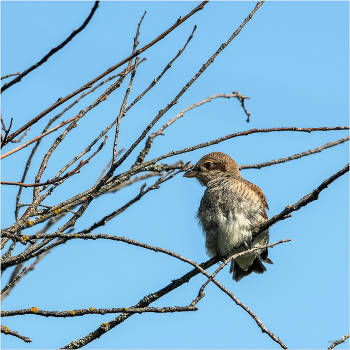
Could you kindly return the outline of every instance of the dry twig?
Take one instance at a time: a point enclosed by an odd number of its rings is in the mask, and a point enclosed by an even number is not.
[[[334,347],[340,344],[345,342],[348,338],[349,340],[350,333],[348,333],[348,334],[344,336],[339,340],[332,343],[332,345],[327,349],[330,350],[336,348]]]
[[[87,25],[90,21],[96,10],[99,6],[99,1],[96,1],[89,15],[82,25],[76,30],[73,30],[72,34],[64,41],[61,44],[54,48],[50,50],[50,52],[44,56],[41,60],[26,70],[14,79],[8,83],[4,84],[4,85],[1,89],[1,93],[7,89],[11,86],[20,81],[21,81],[21,79],[32,71],[40,66],[47,61],[50,57],[61,49],[86,27]]]
[[[20,335],[19,333],[11,330],[8,327],[1,325],[1,333],[3,333],[7,335],[11,335],[16,337],[28,343],[32,342],[33,341],[29,338],[25,336]]]
[[[189,13],[185,17],[180,17],[176,23],[148,44],[123,60],[122,61],[106,70],[106,71],[87,83],[82,87],[63,98],[59,98],[55,103],[37,116],[13,133],[8,137],[7,143],[9,142],[26,129],[30,126],[34,124],[43,117],[50,112],[79,93],[89,88],[96,82],[116,69],[128,62],[135,57],[139,55],[155,44],[166,36],[172,31],[194,14],[203,8],[208,1],[203,1]]]

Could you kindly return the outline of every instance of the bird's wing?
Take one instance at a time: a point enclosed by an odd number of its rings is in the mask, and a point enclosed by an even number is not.
[[[258,196],[262,204],[265,209],[269,209],[266,199],[266,198],[263,192],[259,187],[248,181],[244,179],[243,180],[244,184],[250,188],[248,189],[250,189],[255,192]]]

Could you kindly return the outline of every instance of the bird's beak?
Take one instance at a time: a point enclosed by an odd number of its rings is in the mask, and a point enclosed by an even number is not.
[[[190,170],[186,172],[183,176],[183,177],[192,178],[197,176],[199,172],[199,171],[194,170]]]

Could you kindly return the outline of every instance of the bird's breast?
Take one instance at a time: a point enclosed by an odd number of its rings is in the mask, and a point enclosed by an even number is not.
[[[240,246],[245,243],[250,243],[251,238],[251,234],[250,229],[251,224],[248,218],[243,211],[236,210],[236,212],[229,212],[228,216],[221,216],[219,221],[218,230],[218,252],[223,256],[227,255]]]

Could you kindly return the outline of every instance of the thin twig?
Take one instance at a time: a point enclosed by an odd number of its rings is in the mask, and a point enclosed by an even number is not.
[[[202,268],[206,269],[219,261],[219,257],[214,257],[205,263],[201,264],[201,268],[196,268],[200,271],[193,270],[179,279],[174,281],[166,287],[155,293],[150,294],[142,299],[135,307],[145,307],[161,297],[184,283],[188,282],[188,280],[200,272]],[[65,348],[78,348],[83,346],[104,334],[107,331],[99,328],[94,331],[90,333],[86,336],[76,341],[71,344],[67,344]],[[126,319],[132,315],[123,313],[108,323],[108,330],[115,327]],[[330,182],[329,183],[329,179],[324,182],[329,184],[333,181],[341,175],[339,175]],[[223,289],[227,294],[231,293],[228,291]],[[286,216],[283,214],[283,218]],[[277,338],[278,342],[280,340]]]
[[[348,335],[343,336],[340,340],[333,342],[331,346],[326,350],[329,350],[334,349],[334,347],[340,344],[345,342],[348,338],[349,340],[350,333],[346,334]]]
[[[110,94],[118,88],[119,88],[126,75],[123,75],[118,81],[114,83],[90,105],[79,113],[73,121],[63,133],[58,137],[50,148],[46,153],[39,168],[38,174],[35,179],[35,182],[39,182],[44,171],[46,167],[48,161],[53,152],[62,141],[67,134],[76,126],[78,121],[87,113],[94,108],[100,103],[106,100]],[[55,184],[52,188],[39,198],[40,187],[34,187],[33,194],[33,201],[31,206],[27,208],[27,209],[20,219],[12,226],[11,231],[19,231],[25,227],[25,223],[32,213],[41,202],[62,182],[60,181],[59,183]]]
[[[196,299],[189,305],[191,306],[195,306],[204,296],[204,290],[206,287],[221,270],[229,263],[233,260],[241,256],[252,252],[256,250],[267,248],[272,248],[276,245],[287,242],[291,241],[291,239],[287,238],[289,239],[285,239],[269,244],[263,246],[255,247],[233,255],[224,261],[215,271],[207,281],[203,284],[198,293],[198,295]]]
[[[20,335],[19,333],[11,330],[8,327],[1,325],[1,333],[3,333],[7,335],[11,335],[16,337],[28,343],[32,342],[33,341],[29,338],[25,336]]]
[[[185,113],[189,111],[206,103],[210,102],[214,99],[219,98],[228,98],[226,99],[235,98],[250,99],[250,97],[243,96],[238,93],[240,92],[236,92],[232,94],[222,94],[218,93],[205,99],[191,105],[186,108],[173,118],[171,119],[165,124],[157,131],[151,134],[146,140],[144,149],[140,153],[134,165],[139,165],[144,161],[145,157],[149,152],[152,145],[155,137],[162,135],[164,135],[163,131],[172,124],[179,119],[184,116]]]
[[[1,76],[1,80],[8,78],[12,76],[15,76],[20,75],[20,72],[16,72],[16,73],[6,75],[2,77]]]
[[[74,317],[83,316],[89,314],[98,314],[102,315],[112,313],[138,313],[140,314],[145,312],[152,313],[169,313],[189,311],[196,311],[199,309],[197,307],[187,306],[176,306],[172,307],[161,307],[163,308],[156,307],[134,308],[133,307],[129,308],[122,307],[118,308],[111,308],[99,309],[91,307],[86,309],[77,309],[65,311],[50,311],[40,310],[36,307],[33,307],[25,309],[6,311],[1,311],[1,317],[6,317],[31,314],[29,315],[35,315],[49,317]]]
[[[127,99],[131,90],[131,86],[132,86],[138,64],[139,59],[137,56],[135,59],[134,69],[132,71],[130,81],[123,100],[117,119],[116,127],[115,136],[112,155],[112,164],[116,162],[117,154],[117,147],[119,132],[121,118],[125,116],[126,112],[125,110],[127,103]],[[139,43],[138,38],[140,34],[139,30],[142,22],[146,14],[146,10],[138,24],[136,34],[134,38],[134,42],[133,47],[132,54],[134,54]],[[132,60],[133,59],[131,59],[128,64],[128,68],[126,69],[131,69]]]
[[[1,119],[2,123],[2,127],[5,132],[5,134],[3,139],[1,143],[1,147],[6,143],[9,133],[10,130],[12,126],[13,118],[11,118],[10,124],[8,129],[5,128],[5,125],[2,118]]]
[[[111,161],[109,161],[105,168],[102,170],[100,175],[95,184],[96,185],[102,178],[106,172],[110,167],[112,163],[112,159]],[[125,150],[125,148],[120,149],[117,153],[116,156],[116,157],[120,156]]]
[[[86,27],[87,25],[90,21],[99,5],[99,1],[96,1],[89,15],[82,25],[76,30],[73,30],[72,34],[64,41],[61,44],[54,48],[50,50],[50,52],[44,56],[41,60],[29,68],[27,69],[17,77],[8,83],[4,84],[4,85],[1,89],[1,93],[13,85],[20,81],[21,81],[21,79],[32,71],[40,66],[47,61],[53,55],[61,49]]]
[[[125,94],[117,119],[115,135],[112,157],[112,165],[116,162],[117,156],[117,148],[119,132],[121,118],[126,115],[125,109],[127,104],[127,100],[131,90],[131,86],[132,86],[138,64],[139,59],[138,56],[135,60],[134,68],[131,74],[130,81]],[[131,66],[131,60],[128,65]],[[141,22],[143,18],[144,17],[142,17]],[[136,47],[134,47],[135,51]],[[141,23],[140,21],[139,26]]]
[[[40,186],[53,184],[60,181],[67,179],[67,178],[72,176],[79,172],[82,167],[89,163],[90,160],[102,149],[105,144],[107,140],[108,136],[106,135],[104,140],[96,151],[86,160],[85,161],[81,160],[81,161],[77,167],[70,172],[67,172],[64,176],[52,179],[53,180],[48,180],[44,183],[40,183],[26,184],[17,182],[13,182],[1,181],[1,184],[6,185],[14,185],[26,187],[36,187]]]
[[[182,49],[180,49],[176,56],[170,61],[157,78],[153,80],[151,84],[137,97],[135,99],[131,104],[127,107],[126,112],[131,108],[150,90],[156,85],[166,72],[169,68],[170,69],[175,60],[181,55],[193,37],[193,35],[197,27],[195,25],[194,28],[186,43]]]
[[[300,209],[301,208],[318,199],[320,192],[327,188],[333,182],[344,174],[349,171],[349,162],[346,166],[330,177],[322,182],[318,187],[298,201],[292,205],[287,205],[284,210],[270,219],[266,221],[252,230],[252,239],[254,239],[257,235],[273,225],[289,214]]]
[[[31,140],[23,144],[4,154],[2,154],[0,159],[6,158],[8,156],[24,148],[37,141],[53,132],[67,124],[71,122],[78,117],[76,116],[73,117],[63,122],[62,122],[58,125],[48,131],[45,132],[40,135],[37,136]]]
[[[163,159],[171,157],[177,155],[190,152],[194,150],[211,146],[236,137],[245,136],[257,133],[282,132],[286,132],[290,131],[295,132],[305,132],[310,133],[314,131],[324,131],[343,130],[347,130],[350,128],[347,126],[343,127],[340,126],[336,127],[328,127],[308,128],[286,127],[276,128],[254,129],[249,130],[232,134],[207,142],[206,142],[177,151],[172,151],[166,154],[144,163],[140,167],[151,165],[149,164],[154,164]]]
[[[26,266],[18,275],[16,278],[12,280],[13,281],[9,283],[2,289],[1,294],[5,293],[8,289],[12,287],[15,283],[21,279],[28,268],[28,266]]]
[[[28,130],[29,132],[31,128],[29,127],[28,129],[24,130],[24,131],[23,135],[19,137],[19,138],[15,140],[16,139],[11,140],[11,143],[17,143],[21,142],[24,138],[26,135],[27,137]]]
[[[35,269],[35,267],[43,258],[45,256],[49,253],[50,253],[50,250],[47,251],[37,256],[35,260],[28,268],[24,269],[21,273],[23,273],[22,277],[23,277],[29,273],[31,271]],[[3,301],[5,297],[6,297],[10,294],[12,290],[19,281],[19,279],[15,281],[11,278],[12,282],[11,281],[11,286],[4,292],[1,293],[1,301]],[[22,266],[22,264],[20,264],[15,267],[17,268]]]
[[[258,169],[272,165],[278,164],[293,160],[298,159],[302,157],[317,153],[323,151],[323,150],[343,143],[349,140],[349,136],[346,137],[338,140],[334,142],[330,142],[324,145],[314,149],[306,151],[301,153],[286,157],[262,163],[249,165],[244,165],[240,166],[240,170],[247,169]]]
[[[26,244],[25,243],[33,239],[40,239],[45,237],[44,241],[26,250],[26,252],[18,254],[18,255],[7,259],[2,261],[1,267],[3,271],[4,270],[9,267],[28,260],[33,257],[39,255],[43,250],[39,250],[56,238],[62,238],[66,239],[79,238],[79,234],[62,234],[63,230],[60,228],[56,233],[52,234],[45,234],[37,233],[32,236],[28,236],[28,235],[20,237],[17,235],[10,235],[11,239],[16,239],[22,243]],[[163,176],[145,190],[145,185],[142,186],[140,192],[137,196],[120,208],[114,211],[110,214],[104,217],[100,220],[88,228],[82,231],[81,234],[86,234],[103,225],[110,220],[125,211],[129,207],[136,202],[151,190],[158,189],[161,183],[165,182],[177,175],[182,169],[177,172],[173,174],[168,173]],[[96,237],[101,239],[101,236]],[[128,242],[127,238],[125,242]],[[2,235],[6,235],[5,233]]]
[[[58,99],[54,104],[41,113],[9,136],[7,142],[9,142],[18,135],[30,126],[34,124],[43,117],[50,112],[68,100],[84,90],[89,88],[96,82],[135,57],[139,55],[155,44],[166,36],[171,32],[194,14],[203,8],[208,1],[203,1],[184,17],[180,17],[174,25],[160,35],[155,39],[148,44],[120,62],[106,70],[106,71],[87,83],[82,87],[63,98]]]
[[[263,2],[258,2],[253,10],[238,28],[225,43],[221,44],[219,48],[207,61],[195,75],[183,88],[170,103],[168,103],[165,109],[159,111],[157,115],[153,120],[144,130],[140,136],[132,145],[126,153],[113,165],[108,173],[107,172],[106,178],[107,180],[107,175],[112,174],[124,161],[136,147],[146,136],[150,130],[161,117],[173,107],[177,103],[179,99],[188,89],[202,74],[222,51],[224,49],[229,45],[236,36],[240,33],[243,28],[249,21],[253,16],[258,9],[262,6]]]
[[[241,105],[244,111],[247,116],[247,118],[246,122],[249,123],[250,121],[250,119],[251,113],[247,111],[244,105],[245,98],[246,99],[250,99],[248,96],[248,98],[239,94],[239,92],[233,92],[233,94],[238,94],[237,98],[241,103]]]

